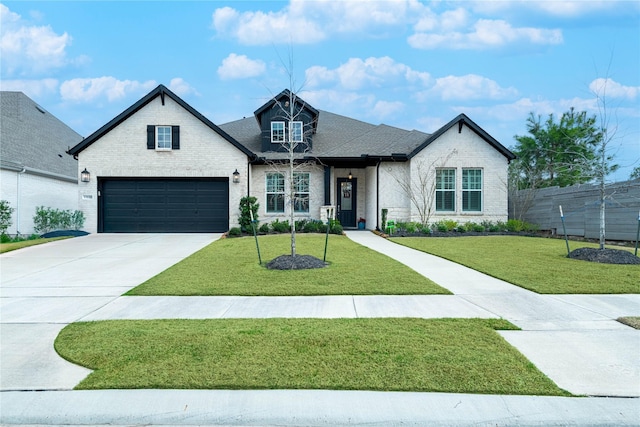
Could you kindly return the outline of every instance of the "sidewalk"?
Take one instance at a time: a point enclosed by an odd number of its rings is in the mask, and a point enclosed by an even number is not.
[[[165,424],[174,425],[292,425],[309,426],[332,425],[640,425],[640,398],[575,398],[349,391],[319,391],[132,390],[70,391],[90,371],[63,361],[53,350],[53,340],[64,324],[81,320],[159,318],[318,317],[504,317],[524,330],[499,332],[555,382],[572,393],[599,396],[640,396],[640,333],[612,320],[623,315],[640,315],[640,295],[538,295],[442,259],[397,245],[368,232],[348,231],[349,238],[404,263],[452,291],[455,295],[421,296],[236,297],[120,297],[122,293],[212,241],[212,236],[184,236],[179,245],[168,235],[98,235],[58,242],[33,251],[1,255],[2,281],[0,292],[1,361],[0,424],[60,425],[64,424],[101,425]]]

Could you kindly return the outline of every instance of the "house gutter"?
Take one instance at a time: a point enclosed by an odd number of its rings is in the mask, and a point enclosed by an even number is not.
[[[376,166],[376,230],[381,231],[385,231],[380,229],[380,210],[379,201],[380,197],[379,182],[380,175],[379,174],[379,170],[381,163],[381,159],[378,159]]]

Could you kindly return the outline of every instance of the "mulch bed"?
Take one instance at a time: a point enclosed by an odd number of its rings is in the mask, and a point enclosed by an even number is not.
[[[593,262],[612,264],[640,264],[640,257],[635,256],[633,253],[623,250],[604,248],[606,249],[590,248],[580,248],[570,252],[568,256],[569,258]]]
[[[329,264],[311,255],[297,255],[293,257],[290,255],[282,255],[269,262],[266,266],[268,269],[283,270],[291,270],[310,269],[323,268]]]

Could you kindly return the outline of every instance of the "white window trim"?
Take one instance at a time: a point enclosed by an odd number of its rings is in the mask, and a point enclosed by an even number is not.
[[[167,126],[161,125],[163,126],[156,126],[155,129],[155,150],[158,151],[171,151],[172,149],[172,126]],[[168,143],[169,141],[169,146],[167,147],[159,147],[159,133],[160,129],[167,129],[169,130],[168,134],[169,138]]]
[[[461,206],[462,212],[469,213],[476,213],[483,212],[484,206],[484,172],[482,168],[463,168],[461,176]],[[465,171],[470,171],[472,170],[479,170],[481,182],[480,183],[480,189],[464,189],[464,175]],[[465,209],[464,204],[464,192],[480,192],[480,210],[473,210]]]
[[[302,121],[291,121],[290,124],[290,140],[295,143],[298,143],[303,142],[304,138],[304,126]],[[300,131],[299,134],[299,139],[295,139],[294,136],[297,134],[294,132],[294,128],[299,126]]]
[[[310,213],[310,198],[311,174],[308,172],[294,172],[294,182],[291,184],[294,185],[294,196],[296,201],[300,195],[306,195],[307,205],[305,210],[299,210],[295,209],[295,202],[294,205],[295,213]],[[296,185],[298,181],[297,175],[306,175],[306,180],[307,186],[306,191],[299,191]]]
[[[270,172],[265,175],[265,211],[268,213],[285,213],[286,209],[286,204],[284,202],[286,191],[285,185],[286,185],[284,174],[277,172]],[[283,210],[270,210],[268,200],[270,195],[282,195],[283,201]],[[283,183],[282,191],[269,191],[269,177],[272,175],[280,175]]]
[[[271,142],[274,143],[280,143],[285,142],[285,122],[283,121],[272,121],[271,124]],[[275,125],[278,124],[282,126],[282,134],[281,139],[276,139],[274,136],[274,125]]]
[[[435,208],[436,213],[442,213],[449,214],[456,211],[457,201],[457,168],[447,168],[445,167],[437,169],[436,176],[436,184],[435,189],[436,193],[434,198]],[[440,184],[440,180],[438,180],[438,171],[454,171],[453,184],[453,189],[438,189],[438,185]],[[442,193],[453,192],[453,208],[450,210],[440,209],[437,204],[437,195],[439,192]]]

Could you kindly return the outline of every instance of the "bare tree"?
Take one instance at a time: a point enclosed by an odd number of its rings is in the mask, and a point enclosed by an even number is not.
[[[296,238],[295,215],[297,206],[302,207],[309,204],[311,182],[306,181],[308,176],[298,172],[302,170],[307,171],[317,166],[315,162],[306,160],[310,149],[310,141],[313,130],[313,123],[303,117],[306,105],[302,99],[297,97],[297,93],[302,87],[295,89],[292,54],[289,55],[289,64],[285,67],[289,80],[289,88],[283,92],[284,96],[274,95],[273,99],[278,110],[278,115],[286,125],[278,142],[279,146],[286,154],[283,159],[270,161],[270,166],[276,171],[280,172],[284,170],[287,178],[288,186],[288,191],[285,196],[285,206],[289,206],[289,218],[291,234],[291,256],[296,257]],[[300,196],[298,190],[304,187],[308,188],[309,192],[304,196]]]
[[[435,208],[436,186],[436,172],[438,168],[445,167],[447,163],[452,156],[457,154],[457,150],[453,149],[445,156],[438,157],[429,161],[428,159],[411,160],[415,166],[415,173],[412,174],[405,171],[390,173],[403,193],[407,196],[418,213],[422,225],[427,226]]]

